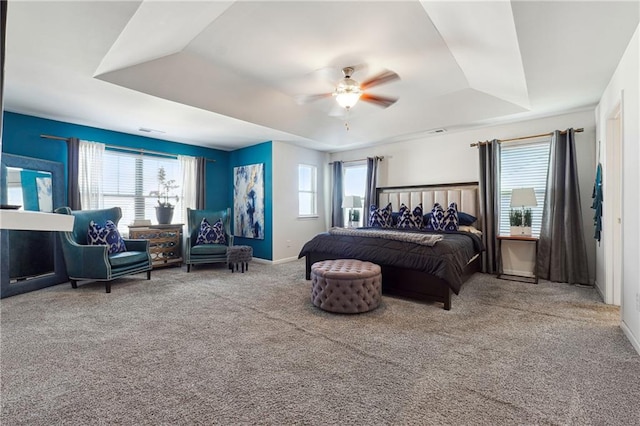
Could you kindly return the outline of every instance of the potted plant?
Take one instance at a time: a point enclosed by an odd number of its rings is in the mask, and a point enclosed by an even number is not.
[[[156,216],[159,224],[170,224],[173,216],[174,209],[174,205],[170,203],[170,199],[178,202],[180,197],[171,194],[173,190],[179,187],[174,180],[167,180],[166,172],[163,166],[161,166],[158,171],[158,189],[157,193],[158,201],[158,206],[156,206]]]
[[[360,211],[357,209],[352,209],[350,220],[352,222],[359,222],[360,215]]]
[[[523,235],[523,212],[519,209],[511,209],[509,217],[510,223],[510,231],[511,235]]]
[[[523,219],[523,225],[522,223],[523,228],[522,235],[531,235],[532,233],[531,229],[532,225],[532,212],[530,208],[526,208],[525,210],[524,208]]]
[[[530,236],[532,233],[532,212],[530,208],[524,209],[511,209],[509,218],[510,220],[510,231],[511,235],[525,235]]]

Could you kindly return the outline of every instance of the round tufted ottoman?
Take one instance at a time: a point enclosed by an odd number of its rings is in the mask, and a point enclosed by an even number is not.
[[[369,311],[378,307],[381,299],[382,278],[380,266],[370,262],[351,259],[340,259],[336,260],[327,260],[314,263],[311,268],[311,279],[312,283],[311,300],[314,305],[326,311],[341,313],[360,313]]]

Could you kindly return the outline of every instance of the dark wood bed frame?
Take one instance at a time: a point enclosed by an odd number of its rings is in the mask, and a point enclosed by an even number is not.
[[[382,272],[382,288],[383,294],[396,296],[415,300],[440,302],[444,304],[444,310],[451,310],[451,301],[453,292],[450,288],[446,281],[431,274],[415,270],[411,270],[387,265],[380,265]],[[306,267],[305,278],[310,281],[311,266],[313,263],[324,260],[334,260],[342,257],[331,254],[318,252],[313,252],[305,257],[305,263]],[[464,271],[462,279],[464,283],[475,273],[481,271],[481,256],[477,256],[473,261],[468,264]]]
[[[453,292],[445,280],[428,273],[388,265],[380,264],[382,271],[382,289],[384,294],[424,301],[432,301],[444,303],[444,310],[450,310]],[[377,188],[377,198],[380,205],[386,204],[388,198],[380,202],[381,194],[385,192],[406,192],[406,196],[411,198],[422,197],[421,192],[439,192],[441,197],[448,197],[447,192],[463,187],[477,187],[477,182],[470,183],[435,185],[429,185]],[[337,255],[320,252],[312,252],[306,256],[306,279],[310,281],[311,265],[316,262],[324,260],[332,260],[343,258]],[[468,263],[464,270],[461,278],[464,283],[476,272],[480,272],[482,266],[481,253],[472,261]],[[480,223],[482,223],[475,200],[467,203],[473,204],[473,211],[458,209],[475,215]],[[409,200],[402,202],[415,204],[415,202]],[[422,204],[427,212],[427,204]],[[400,207],[394,205],[395,211]],[[436,197],[439,202],[445,201]],[[369,259],[357,259],[366,261]]]

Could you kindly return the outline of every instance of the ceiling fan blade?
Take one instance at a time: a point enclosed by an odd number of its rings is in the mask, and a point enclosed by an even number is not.
[[[361,89],[365,90],[372,87],[379,85],[388,83],[399,79],[398,74],[394,72],[389,70],[385,70],[379,74],[361,83]]]
[[[361,95],[360,100],[367,102],[369,102],[381,107],[386,108],[390,106],[395,103],[398,99],[396,98],[384,97],[365,93]]]
[[[311,95],[300,95],[296,96],[296,102],[299,104],[306,104],[322,99],[333,96],[332,92],[328,93],[319,94]]]

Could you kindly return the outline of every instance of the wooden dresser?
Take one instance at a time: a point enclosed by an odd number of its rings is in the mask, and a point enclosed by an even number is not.
[[[169,224],[167,225],[129,226],[129,238],[134,239],[145,239],[149,240],[150,252],[152,260],[152,264],[154,268],[169,266],[181,266],[182,262],[182,246],[183,224]]]

